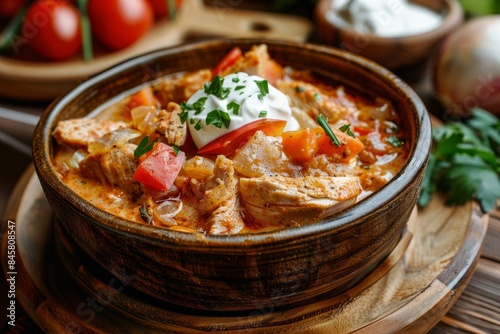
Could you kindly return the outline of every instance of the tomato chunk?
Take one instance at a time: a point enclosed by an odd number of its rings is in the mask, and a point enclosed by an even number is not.
[[[185,155],[184,152],[180,151],[176,154],[172,147],[163,143],[155,143],[152,151],[150,151],[138,166],[133,176],[134,180],[159,190],[166,190],[170,188],[181,169],[185,159]]]
[[[214,76],[218,75],[226,69],[233,65],[243,57],[243,55],[242,50],[238,47],[234,47],[230,52],[225,55],[222,59],[214,68],[212,72]]]
[[[222,154],[228,156],[235,152],[239,148],[245,144],[258,130],[262,131],[269,136],[280,136],[287,122],[285,120],[271,119],[266,119],[264,118],[247,124],[216,139],[199,149],[198,154],[203,155],[215,155]]]

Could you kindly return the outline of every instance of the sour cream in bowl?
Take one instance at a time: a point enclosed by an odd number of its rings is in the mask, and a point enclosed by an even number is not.
[[[292,113],[287,96],[280,91],[263,78],[255,75],[249,75],[241,71],[224,77],[217,76],[194,94],[186,103],[182,105],[183,111],[181,115],[182,120],[187,122],[193,141],[202,152],[209,150],[211,145],[218,144],[213,142],[222,137],[234,142],[239,137],[253,133],[259,129],[270,135],[274,132],[280,132],[284,130],[295,130],[299,128],[298,122],[292,117]],[[219,145],[224,145],[223,140]]]

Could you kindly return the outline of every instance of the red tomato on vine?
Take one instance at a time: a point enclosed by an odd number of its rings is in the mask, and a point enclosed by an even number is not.
[[[54,0],[40,0],[33,3],[29,8],[24,19],[22,29],[22,36],[35,51],[44,57],[50,60],[63,60],[71,57],[78,53],[81,47],[81,40],[80,15],[77,9],[66,1]]]
[[[148,0],[153,9],[155,16],[159,18],[167,16],[171,15],[170,14],[169,9],[167,3],[169,0]],[[174,3],[175,7],[176,10],[180,8],[182,6],[183,0],[171,0]]]
[[[154,16],[152,8],[147,0],[90,0],[88,4],[88,14],[92,29],[93,36],[102,44],[111,50],[118,50],[127,47],[135,42],[149,30],[153,24],[154,20]]]

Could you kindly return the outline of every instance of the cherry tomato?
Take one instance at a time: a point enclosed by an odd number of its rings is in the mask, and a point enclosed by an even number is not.
[[[168,0],[148,0],[150,4],[153,9],[155,16],[159,18],[169,16],[169,9],[167,5]],[[175,0],[175,8],[178,9],[182,6],[183,0]]]
[[[222,59],[214,68],[212,72],[214,76],[219,74],[225,70],[227,68],[233,65],[239,60],[243,57],[243,55],[241,49],[237,47],[234,47],[230,52],[225,55]]]
[[[81,46],[80,14],[74,6],[64,1],[56,0],[40,0],[32,4],[29,8],[23,21],[22,34],[32,49],[49,60],[63,60],[72,57],[80,50]]]
[[[0,18],[11,18],[15,16],[16,14],[26,2],[26,0],[0,0]]]
[[[171,146],[160,142],[154,145],[153,150],[149,152],[142,162],[141,161],[133,175],[134,180],[159,190],[166,190],[170,188],[181,169],[185,159],[185,155],[184,152],[180,151],[176,154]]]
[[[145,0],[90,0],[88,4],[88,13],[92,28],[93,34],[100,43],[112,50],[118,50],[127,47],[135,42],[149,30],[153,24],[154,17],[152,9],[149,3]]]
[[[222,154],[228,156],[232,154],[237,149],[241,147],[259,130],[263,131],[267,136],[280,136],[287,122],[285,120],[269,119],[264,118],[247,124],[216,139],[199,149],[198,154],[203,155],[213,155]]]

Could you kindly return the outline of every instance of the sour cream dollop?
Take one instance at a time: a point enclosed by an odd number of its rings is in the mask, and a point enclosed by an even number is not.
[[[243,126],[252,122],[263,118],[285,120],[287,124],[285,130],[299,129],[298,123],[293,117],[287,96],[259,76],[240,72],[221,78],[216,78],[192,95],[183,107],[187,115],[186,120],[193,140],[198,148],[202,147],[223,135],[238,129]]]

